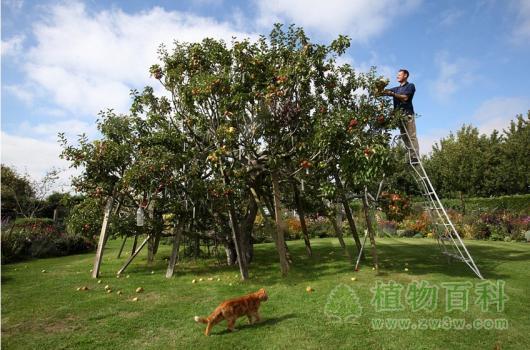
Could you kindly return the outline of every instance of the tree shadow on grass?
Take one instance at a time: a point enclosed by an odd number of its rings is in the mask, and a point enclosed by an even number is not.
[[[253,329],[254,328],[258,328],[268,326],[273,326],[287,319],[296,318],[296,314],[291,313],[279,317],[275,317],[263,319],[260,322],[252,324],[245,323],[237,325],[236,326],[237,331],[243,331],[249,328]],[[232,333],[225,329],[218,332],[212,332],[211,335],[222,335]]]
[[[287,277],[282,277],[279,271],[279,265],[274,245],[270,244],[256,244],[254,259],[250,266],[251,281],[264,285],[276,284],[295,285],[318,279],[322,277],[354,272],[354,264],[334,240],[314,240],[312,243],[313,257],[307,257],[304,245],[299,242],[288,242],[289,248],[293,261],[290,272]],[[412,276],[433,275],[439,275],[451,278],[477,278],[464,262],[453,259],[449,262],[446,256],[442,255],[435,240],[412,238],[386,238],[376,240],[380,263],[380,273],[376,276],[385,278],[397,273],[405,273]],[[510,271],[499,271],[498,266],[503,263],[530,260],[530,254],[504,245],[499,247],[482,244],[483,242],[465,241],[466,246],[485,279],[505,279],[513,277]],[[218,265],[212,261],[203,261],[199,264],[192,264],[185,261],[175,267],[175,276],[179,276],[191,274],[195,277],[205,277],[228,272],[238,274],[237,266]],[[129,268],[132,273],[148,274],[153,270],[164,274],[167,264],[159,260],[155,266],[146,267],[141,265]],[[364,248],[365,258],[361,260],[360,269],[371,269],[373,264],[370,252],[371,246],[367,243]],[[356,256],[356,250],[351,242],[347,247]]]
[[[396,273],[405,273],[416,276],[437,274],[446,276],[450,278],[476,278],[475,274],[464,262],[453,259],[449,262],[446,256],[441,253],[435,240],[409,238],[411,239],[380,240],[377,246],[380,263],[380,277],[386,277]],[[290,249],[295,263],[291,266],[295,276],[289,275],[288,279],[283,279],[277,274],[270,274],[271,269],[278,268],[278,264],[268,256],[264,250],[257,249],[256,260],[251,267],[252,272],[261,277],[261,281],[269,283],[281,283],[292,284],[313,279],[317,279],[322,276],[350,272],[354,273],[352,264],[347,257],[342,255],[342,250],[338,247],[334,246],[330,244],[321,244],[313,246],[313,257],[308,259],[305,255],[305,248],[302,244]],[[466,241],[465,244],[484,278],[489,279],[505,279],[513,277],[509,271],[499,271],[498,266],[503,263],[510,262],[526,261],[530,260],[530,253],[504,246],[497,247],[484,245],[480,242]],[[365,259],[361,260],[361,269],[372,268],[373,263],[369,252],[371,248],[368,244],[365,248]]]
[[[387,242],[378,246],[380,261],[380,275],[402,272],[405,272],[411,275],[417,275],[438,274],[452,277],[475,278],[473,271],[462,261],[451,259],[441,253],[437,246],[437,242],[417,241],[411,237],[411,241],[403,240],[392,242]],[[527,253],[505,247],[498,247],[486,246],[467,241],[465,243],[477,266],[484,278],[489,279],[496,279],[511,278],[510,274],[499,272],[498,267],[501,263],[523,261],[530,260],[530,252]],[[409,271],[403,271],[406,267]]]

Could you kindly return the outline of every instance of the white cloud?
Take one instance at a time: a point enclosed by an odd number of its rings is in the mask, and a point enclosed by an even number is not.
[[[21,35],[16,35],[6,40],[1,40],[1,55],[2,57],[9,56],[14,56],[19,55],[21,51],[23,46],[23,43],[25,39],[25,35],[19,34]]]
[[[432,147],[437,143],[443,138],[447,137],[449,135],[449,131],[446,129],[429,129],[428,131],[422,132],[418,132],[418,141],[420,149],[420,155],[427,155],[432,152]]]
[[[198,41],[206,37],[225,39],[228,43],[233,36],[242,37],[257,36],[236,31],[230,24],[191,14],[165,10],[158,7],[134,14],[128,14],[116,8],[99,12],[88,12],[83,4],[76,2],[70,2],[50,7],[43,20],[32,26],[36,44],[30,48],[26,57],[25,69],[28,79],[50,94],[55,104],[73,113],[94,115],[101,109],[112,108],[121,112],[128,110],[130,89],[159,84],[149,77],[148,67],[157,62],[157,49],[162,42],[171,48],[173,40],[186,41]]]
[[[16,168],[19,172],[28,173],[32,179],[36,180],[40,179],[49,171],[54,168],[63,170],[58,181],[53,189],[60,190],[69,190],[70,177],[78,173],[75,169],[68,169],[68,163],[58,157],[61,152],[60,145],[56,142],[39,140],[34,138],[17,136],[2,132],[1,137],[2,148],[1,153],[2,163]]]
[[[479,128],[480,132],[489,135],[494,129],[501,131],[509,126],[509,122],[514,119],[517,114],[521,114],[526,115],[527,111],[530,110],[530,97],[496,97],[488,100],[482,103],[477,109],[471,118],[474,124]]]
[[[27,86],[19,85],[14,84],[16,85],[3,85],[2,88],[4,90],[15,97],[23,102],[28,105],[32,103],[34,96],[31,89]]]
[[[512,40],[517,43],[528,44],[528,40],[530,40],[530,1],[526,0],[515,0],[513,3],[517,18],[514,25],[513,36]]]
[[[395,19],[413,11],[420,5],[421,0],[405,0],[401,1],[385,0],[358,0],[354,1],[344,0],[329,0],[325,1],[317,0],[255,0],[258,10],[258,24],[268,29],[276,22],[289,22],[324,35],[334,37],[340,34],[348,35],[355,41],[363,42],[382,33]]]
[[[430,84],[431,91],[436,99],[443,101],[447,100],[459,90],[464,87],[468,86],[477,80],[478,76],[474,72],[476,65],[469,60],[462,58],[456,58],[450,57],[448,53],[444,51],[437,54],[435,58],[435,63],[439,70],[438,77]]]
[[[19,134],[22,134],[32,136],[49,141],[57,142],[58,138],[58,133],[64,133],[68,140],[75,143],[77,136],[84,133],[91,139],[96,135],[97,131],[95,124],[86,122],[81,120],[69,119],[70,120],[54,121],[56,122],[32,124],[26,121],[21,123],[19,127]]]

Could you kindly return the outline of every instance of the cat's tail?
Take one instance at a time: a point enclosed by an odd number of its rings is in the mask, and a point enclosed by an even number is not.
[[[208,322],[207,318],[196,316],[194,318],[195,322],[199,323],[203,323],[207,324]]]

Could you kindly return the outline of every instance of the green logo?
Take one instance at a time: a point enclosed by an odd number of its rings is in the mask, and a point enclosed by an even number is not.
[[[345,284],[338,284],[329,294],[324,309],[324,313],[328,318],[335,322],[344,323],[354,322],[362,313],[362,307],[359,301],[359,299],[354,290]]]

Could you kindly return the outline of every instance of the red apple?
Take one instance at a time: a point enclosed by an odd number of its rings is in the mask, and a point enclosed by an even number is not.
[[[356,119],[351,119],[349,123],[349,128],[352,128],[357,126],[358,124],[358,120]]]

